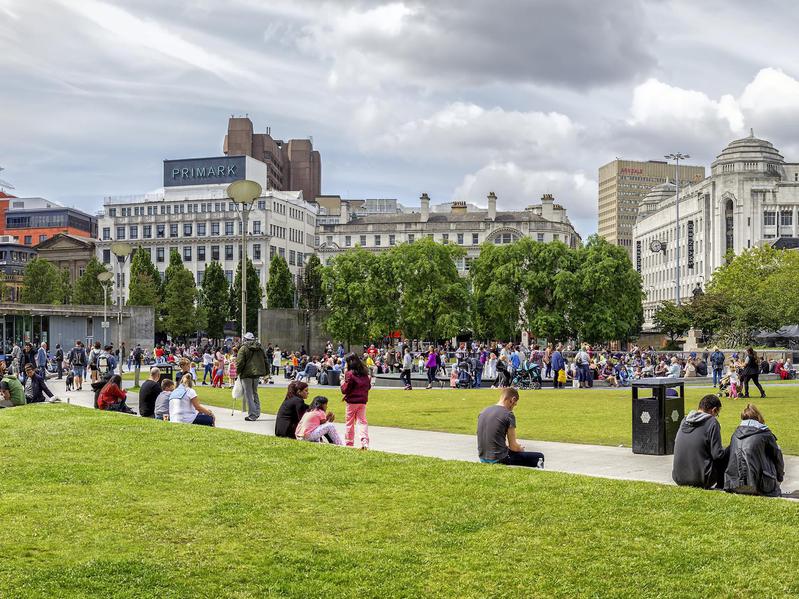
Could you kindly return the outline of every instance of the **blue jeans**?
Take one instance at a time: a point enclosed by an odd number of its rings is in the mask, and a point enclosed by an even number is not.
[[[713,380],[713,386],[716,386],[722,377],[723,370],[719,369],[713,368],[712,372]]]
[[[578,367],[578,381],[581,383],[589,383],[589,365],[585,364],[579,364]]]
[[[204,370],[203,379],[202,383],[205,384],[206,380],[206,377],[210,375],[212,380],[213,380],[213,375],[212,371],[213,365],[211,364],[207,364],[204,366]]]
[[[212,417],[206,414],[199,413],[195,418],[192,424],[197,425],[214,426],[214,421]]]
[[[478,368],[480,369],[476,369],[475,373],[474,382],[474,388],[481,388],[482,384],[482,376],[483,372],[482,368]]]

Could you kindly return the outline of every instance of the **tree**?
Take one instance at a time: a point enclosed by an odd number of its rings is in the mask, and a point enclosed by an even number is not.
[[[220,262],[212,261],[207,267],[204,273],[200,295],[200,304],[206,312],[208,336],[213,339],[222,339],[224,335],[224,327],[227,320],[227,307],[229,299],[229,286]]]
[[[376,255],[358,247],[333,257],[328,266],[323,268],[322,275],[325,293],[329,306],[329,313],[325,323],[325,328],[333,336],[347,342],[348,347],[354,343],[366,342],[376,327],[369,321],[369,316],[372,311],[373,298],[372,289]]]
[[[35,258],[27,263],[23,278],[23,285],[20,297],[21,303],[47,304],[58,304],[62,299],[60,276],[57,268],[45,260],[39,258]]]
[[[258,320],[258,312],[262,307],[263,291],[260,284],[260,278],[252,263],[248,257],[247,262],[247,286],[246,290],[247,298],[247,320],[245,331],[253,332],[257,330]],[[233,284],[230,288],[229,301],[229,315],[231,320],[237,322],[237,328],[241,328],[241,263],[238,264]]]
[[[306,309],[317,310],[325,305],[325,301],[322,277],[322,266],[318,257],[313,253],[306,262],[302,279],[302,288],[300,296],[300,307]]]
[[[133,253],[131,260],[128,305],[137,306],[158,306],[161,301],[161,280],[158,270],[152,262],[150,253],[139,246]]]
[[[566,339],[574,334],[569,313],[563,308],[569,304],[570,293],[568,273],[575,270],[576,252],[561,242],[539,243],[527,237],[516,243],[516,252],[520,254],[524,297],[523,308],[528,329],[536,335],[545,337],[552,343],[559,339]]]
[[[73,303],[72,299],[73,293],[73,286],[70,279],[71,279],[70,273],[68,269],[60,269],[59,274],[59,286],[61,295],[59,304],[60,303],[64,305],[69,305]]]
[[[663,301],[654,312],[653,321],[660,331],[667,334],[670,338],[673,345],[677,337],[687,332],[691,325],[691,316],[689,307],[684,304],[678,306],[674,302],[668,301]]]
[[[266,295],[268,308],[276,309],[285,308],[294,308],[294,303],[295,285],[287,264],[284,258],[278,254],[275,254],[270,262],[269,275],[269,279],[266,286]]]
[[[108,270],[94,256],[86,265],[83,275],[80,276],[76,282],[73,295],[73,299],[74,303],[82,305],[103,305],[105,293],[103,287],[98,278],[99,274]]]
[[[197,292],[194,275],[187,269],[183,265],[177,250],[173,250],[170,254],[170,263],[167,269],[169,276],[164,288],[163,311],[164,315],[162,324],[164,330],[174,338],[183,337],[197,330],[196,323],[196,304]]]
[[[701,330],[706,343],[715,337],[717,332],[724,328],[727,317],[727,310],[728,302],[722,294],[718,293],[704,293],[694,296],[688,310],[691,320],[692,327]]]
[[[520,266],[512,249],[513,244],[505,245],[498,245],[491,243],[484,243],[478,257],[472,261],[470,268],[471,298],[471,321],[473,330],[480,339],[514,339],[518,337],[521,317],[520,309],[522,300],[523,282],[523,274],[520,270]]]

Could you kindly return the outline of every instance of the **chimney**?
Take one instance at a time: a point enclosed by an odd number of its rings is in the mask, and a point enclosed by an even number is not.
[[[451,214],[465,214],[467,211],[466,201],[453,201],[451,204]]]
[[[542,208],[541,213],[542,218],[551,221],[555,220],[554,213],[554,198],[552,194],[544,194],[541,199]]]
[[[488,203],[488,210],[487,219],[494,221],[496,218],[496,203],[497,197],[493,191],[487,195]]]
[[[340,213],[339,224],[346,224],[350,221],[349,208],[349,202],[341,200],[340,203]]]
[[[429,211],[430,199],[427,193],[423,193],[420,197],[421,211],[421,215],[420,222],[425,223],[429,220]]]

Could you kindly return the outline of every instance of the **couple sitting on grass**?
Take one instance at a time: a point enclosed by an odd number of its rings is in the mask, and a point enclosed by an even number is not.
[[[722,407],[720,399],[714,393],[702,397],[697,410],[690,412],[681,423],[675,441],[672,478],[678,485],[693,486],[708,489],[722,489],[728,492],[778,497],[782,494],[780,486],[784,475],[784,459],[776,437],[766,424],[761,412],[752,404],[747,404],[741,415],[741,422],[731,438],[729,448],[722,447],[720,426],[717,417]]]

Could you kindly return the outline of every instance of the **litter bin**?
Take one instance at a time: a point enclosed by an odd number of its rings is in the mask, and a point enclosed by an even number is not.
[[[659,455],[669,455],[674,453],[674,444],[679,425],[684,415],[684,383],[682,379],[668,378],[651,378],[632,381],[632,449],[634,454]]]
[[[337,387],[340,386],[340,371],[328,370],[327,373],[327,383],[329,386],[333,386]]]
[[[163,365],[159,365],[160,374],[159,379],[159,385],[165,379],[173,379],[174,374],[173,371],[173,366],[168,364]]]

